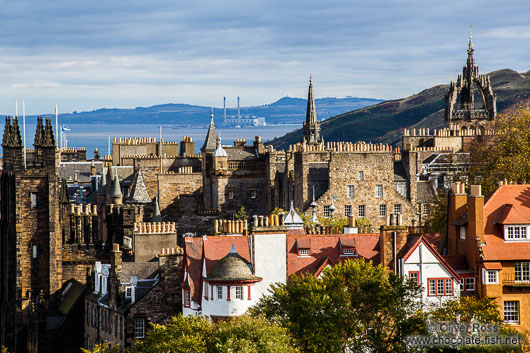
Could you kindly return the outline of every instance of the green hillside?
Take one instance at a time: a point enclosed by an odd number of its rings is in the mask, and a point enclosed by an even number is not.
[[[395,145],[399,143],[402,129],[407,128],[420,127],[439,128],[444,125],[443,112],[445,105],[445,95],[448,91],[449,85],[438,85],[403,99],[386,101],[378,104],[339,115],[326,120],[321,123],[322,134],[325,141],[365,141],[390,143]],[[504,69],[489,73],[497,101],[497,110],[500,112],[520,99],[530,97],[530,72],[521,74],[509,69]],[[287,148],[289,144],[300,141],[302,134],[301,130],[296,130],[270,142],[277,148]]]

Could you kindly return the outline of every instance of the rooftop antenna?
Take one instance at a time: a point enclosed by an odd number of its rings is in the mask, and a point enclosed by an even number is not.
[[[25,104],[24,99],[22,99],[22,103],[23,119],[23,131],[24,155],[24,165],[25,169],[27,167],[26,148],[26,130],[25,111]]]
[[[59,134],[58,117],[58,107],[56,102],[55,107],[55,119],[56,135],[56,140],[57,142],[59,138]]]
[[[16,112],[15,116],[18,117],[18,99],[16,99]]]

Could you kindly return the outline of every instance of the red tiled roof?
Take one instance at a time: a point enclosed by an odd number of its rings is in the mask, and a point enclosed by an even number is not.
[[[186,271],[190,274],[187,282],[190,288],[190,296],[193,301],[199,301],[200,297],[200,283],[202,263],[203,243],[202,237],[185,237],[184,256],[184,271]]]
[[[444,255],[443,257],[444,259],[455,271],[460,272],[472,272],[467,263],[466,257],[463,255]]]
[[[505,215],[511,224],[530,224],[527,214],[530,214],[530,185],[501,185],[489,198],[484,207],[485,239],[486,244],[483,247],[484,260],[496,261],[509,260],[519,260],[530,259],[530,242],[504,242],[503,227],[499,224],[494,224],[497,219],[504,219],[503,213],[507,205],[512,205],[511,210]],[[517,212],[512,211],[515,208]]]
[[[530,224],[530,217],[524,213],[530,211],[527,209],[525,210],[521,207],[517,207],[511,204],[504,204],[498,214],[498,216],[494,223],[497,224],[507,225],[508,224]]]
[[[438,253],[442,253],[445,241],[445,234],[436,233],[434,234],[425,234],[423,235],[426,239],[433,247]]]
[[[483,264],[485,269],[492,270],[502,270],[503,268],[500,262],[484,262]]]
[[[351,234],[329,235],[288,235],[287,240],[287,267],[288,275],[306,273],[304,272],[317,273],[328,263],[336,264],[346,259],[364,258],[367,260],[372,260],[375,264],[379,264],[379,234]],[[355,241],[358,256],[340,256],[339,239],[348,242]],[[302,239],[306,239],[310,240],[311,246],[311,256],[297,256],[296,241]]]

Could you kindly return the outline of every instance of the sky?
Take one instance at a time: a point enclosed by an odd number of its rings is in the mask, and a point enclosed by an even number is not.
[[[316,97],[363,97],[389,99],[405,97],[437,84],[446,84],[461,71],[466,59],[468,38],[471,24],[476,61],[482,74],[507,67],[520,72],[530,71],[530,2],[522,0],[464,0],[454,1],[408,0],[370,1],[224,0],[220,1],[136,0],[44,1],[22,0],[18,1],[0,0],[0,114],[15,114],[15,99],[25,99],[26,114],[44,114],[52,112],[57,102],[60,112],[84,111],[102,108],[129,108],[169,103],[182,103],[222,107],[224,95],[230,108],[240,95],[242,106],[269,104],[284,96],[303,97],[307,95],[308,78],[312,75]]]

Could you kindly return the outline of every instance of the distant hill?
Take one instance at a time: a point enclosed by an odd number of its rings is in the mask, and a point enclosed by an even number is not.
[[[208,124],[210,120],[211,107],[182,104],[166,104],[147,107],[140,107],[133,109],[100,109],[91,111],[68,114],[60,114],[60,121],[65,124],[83,123],[106,124],[151,124],[164,125],[169,124],[177,126],[199,126]],[[241,115],[253,115],[265,117],[268,124],[285,124],[300,123],[304,121],[307,102],[306,99],[298,98],[284,97],[273,103],[260,106],[240,107]],[[346,97],[348,98],[327,98],[317,99],[317,112],[320,118],[324,119],[356,109],[382,102],[378,99]],[[214,108],[215,121],[217,125],[222,123],[224,113],[222,108]],[[229,107],[226,115],[237,115],[237,108]]]
[[[439,128],[444,126],[443,113],[445,105],[445,95],[448,91],[449,85],[438,85],[413,95],[402,99],[387,101],[374,105],[338,115],[328,119],[321,124],[322,134],[325,141],[367,141],[388,143],[396,145],[400,142],[402,129],[407,128]],[[499,112],[517,102],[530,97],[530,71],[522,74],[509,69],[504,69],[489,73],[497,101],[497,108]],[[277,148],[287,148],[289,144],[300,141],[302,134],[301,129],[270,141]]]

